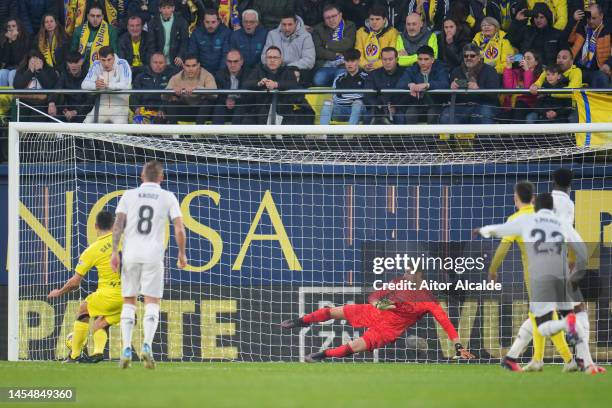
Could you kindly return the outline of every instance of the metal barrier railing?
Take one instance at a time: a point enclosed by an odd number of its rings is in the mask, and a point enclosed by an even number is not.
[[[266,95],[270,97],[269,106],[268,123],[275,124],[279,105],[279,98],[285,95],[333,94],[391,95],[409,95],[411,91],[404,89],[384,89],[380,90],[366,89],[347,89],[316,88],[312,89],[270,90],[240,90],[218,89],[199,89],[193,90],[192,95],[246,95],[255,96]],[[103,90],[57,89],[46,90],[42,89],[0,89],[0,95],[7,94],[15,96],[17,104],[17,118],[21,117],[19,110],[23,107],[43,115],[55,121],[59,120],[47,114],[35,107],[20,101],[20,96],[35,95],[66,95],[91,94],[96,96],[93,107],[94,113],[94,121],[99,122],[100,96],[105,95],[145,95],[149,94],[162,95],[174,95],[174,91],[170,89],[158,90],[149,89]],[[450,95],[449,100],[442,103],[450,108],[450,120],[454,123],[455,115],[455,109],[458,104],[457,97],[461,95],[528,95],[532,92],[528,89],[511,89],[502,88],[498,89],[449,89],[429,90],[422,93],[426,95],[436,96],[445,95]],[[567,94],[579,91],[586,91],[596,93],[607,93],[612,94],[612,88],[598,89],[574,88],[563,88],[559,89],[539,89],[537,94]]]

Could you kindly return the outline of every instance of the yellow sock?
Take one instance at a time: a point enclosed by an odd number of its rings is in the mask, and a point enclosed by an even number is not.
[[[543,361],[545,349],[545,342],[546,338],[540,334],[537,328],[537,324],[535,320],[535,316],[531,313],[528,314],[532,322],[533,328],[533,360],[539,361]]]
[[[72,349],[71,354],[71,358],[75,359],[79,357],[81,353],[83,347],[87,339],[89,328],[89,323],[79,321],[75,321],[73,326]]]
[[[565,338],[565,332],[563,331],[558,333],[551,337],[551,340],[557,351],[563,359],[565,363],[569,363],[572,359],[572,355],[568,345]],[[557,320],[559,319],[556,311],[553,315],[553,320]]]
[[[93,335],[94,345],[94,353],[92,354],[103,354],[107,342],[108,336],[108,335],[105,329],[100,329],[96,331],[95,331]]]

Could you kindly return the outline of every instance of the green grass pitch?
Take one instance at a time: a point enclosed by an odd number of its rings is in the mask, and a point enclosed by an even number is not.
[[[0,387],[16,386],[21,387],[72,387],[76,389],[77,403],[56,403],[10,404],[14,406],[56,407],[61,406],[106,407],[220,407],[335,407],[451,407],[534,407],[549,408],[572,407],[612,407],[612,366],[607,366],[609,373],[591,376],[580,373],[562,374],[560,365],[547,365],[542,373],[511,373],[495,365],[436,364],[375,364],[331,363],[309,364],[287,363],[159,363],[155,371],[145,370],[141,363],[134,362],[129,370],[120,370],[115,362],[106,362],[95,365],[66,365],[56,362],[0,362]],[[9,404],[0,403],[0,408]]]

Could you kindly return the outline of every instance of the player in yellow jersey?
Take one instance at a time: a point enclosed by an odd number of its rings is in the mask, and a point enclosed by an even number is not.
[[[524,321],[511,348],[502,361],[502,366],[513,371],[521,371],[520,367],[516,361],[532,339],[534,350],[532,361],[522,370],[529,371],[542,371],[544,352],[546,338],[538,332],[534,315],[529,311],[529,318]],[[530,298],[528,263],[526,251],[521,236],[503,237],[491,262],[489,273],[489,280],[496,280],[497,272],[514,241],[519,245],[524,273],[524,279],[528,294]],[[535,213],[533,203],[534,187],[530,182],[520,182],[515,185],[514,192],[514,200],[517,211],[509,217],[508,221],[515,219],[525,214],[531,214]],[[565,363],[563,371],[576,371],[577,367],[565,339],[564,333],[558,333],[550,338]],[[554,319],[559,319],[555,312]]]
[[[98,286],[96,291],[92,293],[80,304],[74,324],[71,353],[64,362],[71,363],[83,362],[96,363],[103,359],[103,354],[108,338],[107,327],[119,323],[122,309],[121,283],[120,275],[112,270],[110,261],[112,252],[112,227],[114,223],[114,215],[107,211],[101,211],[96,218],[96,230],[99,237],[81,255],[73,276],[66,282],[62,288],[53,290],[48,294],[48,298],[56,298],[79,288],[82,279],[92,268],[96,268],[98,275]],[[94,352],[88,359],[81,358],[81,352],[88,336],[90,318],[94,318]]]

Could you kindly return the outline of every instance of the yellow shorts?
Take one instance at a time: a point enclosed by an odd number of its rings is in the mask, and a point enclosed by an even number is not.
[[[88,296],[85,300],[87,304],[88,313],[90,317],[95,318],[101,316],[103,316],[109,325],[119,324],[122,307],[122,299],[120,294],[114,294],[110,295],[104,292],[96,291]]]

